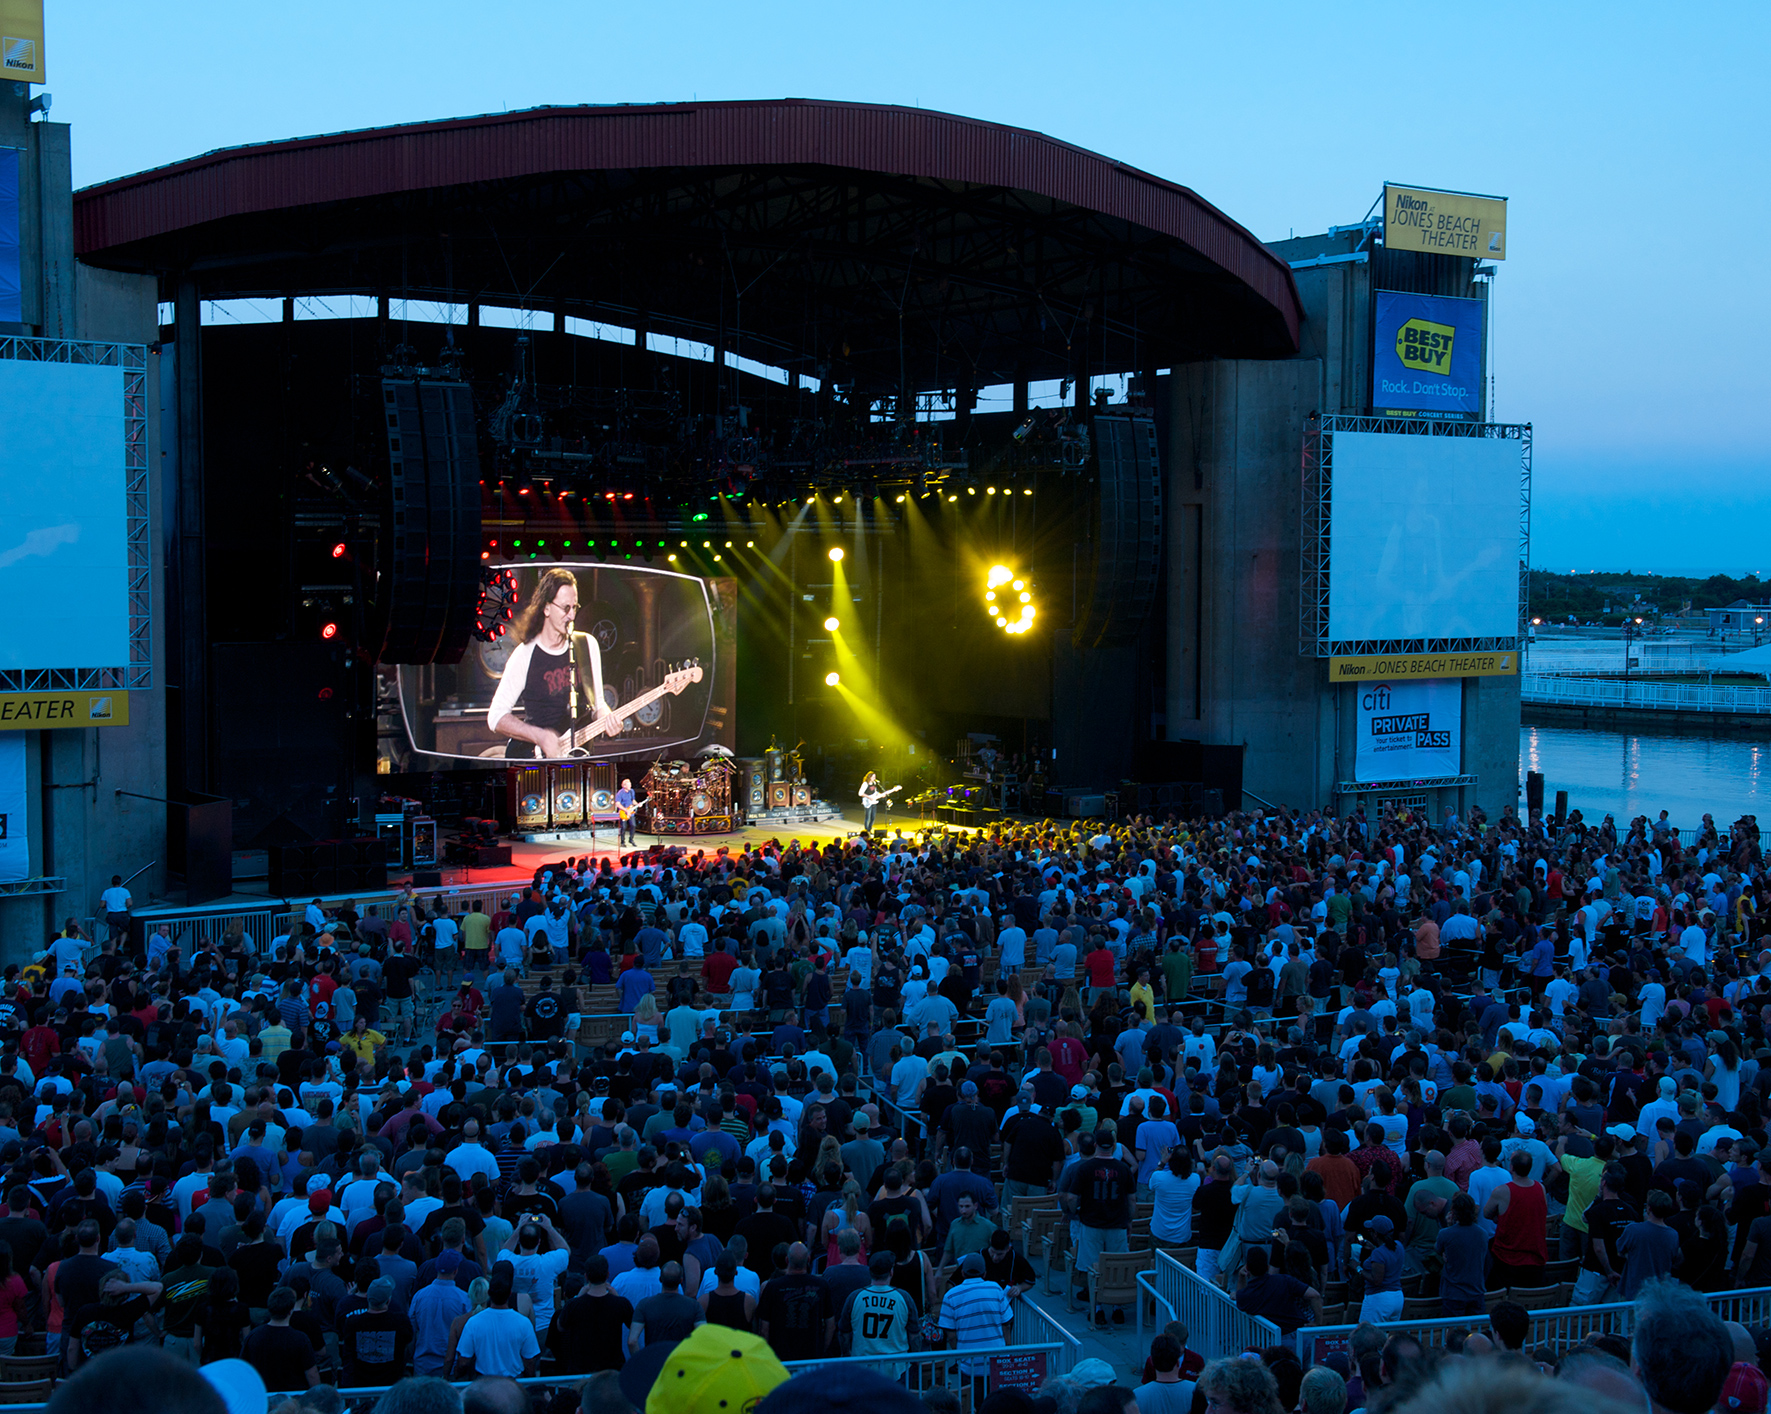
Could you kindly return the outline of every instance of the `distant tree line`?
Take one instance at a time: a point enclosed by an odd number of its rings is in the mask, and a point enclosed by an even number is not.
[[[1581,621],[1600,620],[1616,623],[1623,617],[1623,607],[1636,596],[1665,614],[1674,614],[1688,601],[1696,609],[1724,606],[1742,598],[1755,603],[1767,601],[1769,586],[1754,575],[1737,578],[1722,574],[1699,578],[1623,573],[1568,574],[1536,569],[1530,572],[1529,601],[1531,616],[1560,621],[1571,614]]]

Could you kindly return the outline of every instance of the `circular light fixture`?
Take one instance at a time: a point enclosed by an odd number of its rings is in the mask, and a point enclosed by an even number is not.
[[[826,686],[833,687],[837,686],[840,682],[840,673],[833,671],[826,674],[824,680]]]
[[[830,616],[825,619],[823,625],[825,630],[833,633],[839,630],[840,626],[840,620],[834,616]]]
[[[844,551],[842,547],[832,547],[828,552],[828,558],[833,562],[841,562],[844,557]]]

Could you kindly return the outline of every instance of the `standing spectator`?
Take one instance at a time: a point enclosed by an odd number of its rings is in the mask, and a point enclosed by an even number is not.
[[[307,1335],[291,1326],[298,1300],[295,1291],[282,1285],[271,1292],[267,1302],[268,1319],[266,1324],[253,1331],[244,1342],[242,1357],[259,1372],[268,1392],[276,1393],[312,1389],[320,1383],[315,1348]]]
[[[756,1313],[757,1329],[782,1361],[825,1358],[834,1335],[836,1314],[827,1281],[809,1272],[809,1252],[803,1243],[795,1242],[788,1248],[786,1273],[764,1284]]]
[[[986,1351],[1005,1348],[1012,1329],[1013,1309],[1004,1289],[986,1278],[983,1257],[972,1253],[964,1258],[959,1267],[960,1283],[947,1292],[941,1304],[939,1327],[946,1332],[953,1348],[961,1352]],[[972,1383],[973,1408],[982,1403],[987,1392],[988,1357],[961,1358],[958,1372]]]
[[[1492,1263],[1490,1280],[1497,1286],[1537,1287],[1543,1285],[1547,1258],[1547,1201],[1542,1185],[1531,1180],[1532,1155],[1519,1149],[1511,1156],[1511,1180],[1492,1191],[1482,1214],[1497,1225],[1490,1243]]]
[[[1680,1252],[1679,1234],[1669,1225],[1669,1219],[1678,1210],[1675,1196],[1657,1187],[1648,1193],[1644,1219],[1626,1225],[1617,1239],[1617,1250],[1624,1261],[1620,1289],[1623,1301],[1634,1301],[1648,1281],[1669,1277],[1678,1263]]]
[[[512,1287],[508,1278],[496,1274],[488,1285],[488,1307],[467,1318],[456,1343],[455,1379],[498,1376],[515,1379],[534,1375],[539,1362],[539,1344],[532,1321],[511,1308]]]

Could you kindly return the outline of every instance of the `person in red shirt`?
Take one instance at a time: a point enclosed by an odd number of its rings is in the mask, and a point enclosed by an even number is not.
[[[729,993],[729,977],[737,965],[737,959],[722,948],[707,955],[700,973],[708,984],[709,991],[719,996]]]
[[[1115,989],[1117,960],[1103,938],[1097,941],[1097,946],[1086,955],[1085,961],[1090,987],[1088,1001],[1091,1006],[1103,992],[1111,992]]]
[[[41,1079],[51,1058],[59,1054],[61,1049],[59,1035],[53,1027],[42,1023],[25,1030],[20,1041],[20,1050],[35,1077]]]

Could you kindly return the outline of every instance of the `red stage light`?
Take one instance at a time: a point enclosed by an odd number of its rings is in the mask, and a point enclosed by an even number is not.
[[[632,492],[625,492],[621,498],[625,501],[630,501],[634,498]]]
[[[338,623],[333,622],[326,622],[321,629],[321,637],[325,640],[330,640],[335,638],[339,631]]]
[[[331,554],[332,558],[337,559],[343,558],[348,552],[347,545],[343,542],[338,542],[332,547]]]

